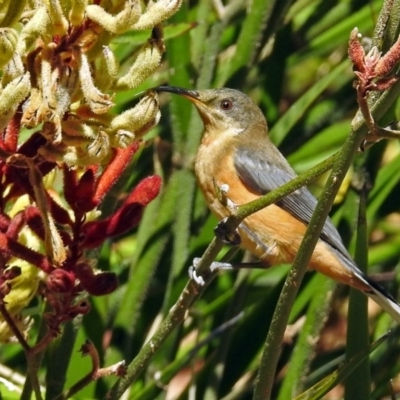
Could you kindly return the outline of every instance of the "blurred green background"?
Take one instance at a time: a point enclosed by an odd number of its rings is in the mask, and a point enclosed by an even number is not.
[[[137,102],[137,92],[165,83],[190,88],[232,87],[247,93],[260,105],[268,120],[271,137],[299,174],[337,151],[350,131],[351,122],[357,110],[356,94],[352,84],[354,76],[347,52],[349,33],[356,25],[363,36],[363,43],[368,48],[383,2],[354,0],[240,1],[185,1],[179,12],[165,24],[166,53],[162,67],[136,91],[116,94],[117,113]],[[194,108],[184,98],[161,94],[162,118],[160,124],[147,135],[146,145],[110,196],[111,200],[152,172],[162,175],[164,181],[162,194],[148,206],[138,230],[106,244],[99,255],[99,269],[117,272],[121,287],[113,294],[92,299],[92,310],[79,325],[69,324],[63,336],[55,342],[46,359],[44,371],[71,355],[66,377],[67,388],[90,370],[90,362],[77,351],[87,337],[93,341],[100,352],[102,366],[124,359],[129,363],[138,353],[176,301],[188,279],[187,271],[194,257],[200,257],[212,239],[217,221],[209,212],[195,182],[193,162],[202,132],[202,124]],[[130,388],[126,399],[251,399],[260,358],[271,317],[289,266],[282,266],[263,271],[258,270],[220,273],[189,313],[184,324],[173,332]],[[293,308],[278,368],[273,395],[274,399],[285,400],[293,398],[343,365],[346,346],[348,290],[319,274],[308,273]],[[353,252],[357,222],[360,181],[366,179],[370,187],[367,203],[369,274],[375,276],[396,298],[398,290],[396,267],[400,256],[400,155],[398,141],[382,141],[357,157],[331,214],[346,244]],[[346,399],[365,399],[365,389],[372,400],[390,398],[390,379],[394,390],[400,391],[399,330],[397,326],[393,333],[370,357],[363,389],[355,379],[350,385],[358,390]],[[355,341],[364,335],[368,343],[384,334],[394,323],[372,302],[368,310],[369,333],[354,331]],[[151,33],[134,33],[118,37],[113,45],[123,67],[128,68],[137,49]],[[76,399],[100,399],[117,378],[109,377],[92,383],[77,395]],[[24,374],[22,354],[18,346],[1,349],[4,364]],[[395,1],[383,47],[384,52],[398,34],[400,5]],[[341,377],[340,383],[327,394],[312,394],[305,398],[342,399],[345,395]],[[398,119],[400,102],[395,100],[379,123],[383,126]],[[324,184],[323,177],[310,188],[317,196]],[[235,259],[239,261],[248,256],[239,251]],[[364,322],[352,321],[361,328]]]

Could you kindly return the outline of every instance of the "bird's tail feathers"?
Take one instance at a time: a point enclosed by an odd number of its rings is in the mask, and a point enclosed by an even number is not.
[[[394,298],[381,286],[376,282],[369,278],[364,275],[358,275],[358,278],[363,281],[370,287],[370,291],[365,291],[365,294],[369,297],[375,302],[385,311],[398,323],[400,324],[400,306]]]

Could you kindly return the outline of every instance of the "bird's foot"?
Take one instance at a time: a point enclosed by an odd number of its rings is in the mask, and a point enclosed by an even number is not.
[[[189,278],[194,281],[200,286],[204,286],[205,285],[205,281],[203,277],[198,275],[196,270],[200,260],[200,258],[194,258],[192,264],[189,268],[188,270]]]
[[[194,258],[192,264],[189,268],[188,272],[190,279],[195,281],[199,286],[204,286],[205,284],[205,280],[202,276],[198,275],[196,270],[200,262],[201,258]],[[212,262],[209,268],[209,270],[212,274],[212,272],[220,270],[233,269],[233,268],[232,264],[223,262]]]
[[[226,218],[221,221],[218,224],[214,230],[216,237],[223,241],[225,243],[230,244],[234,246],[236,246],[240,245],[241,241],[240,235],[239,234],[237,230],[232,231],[226,224],[227,218]]]
[[[218,200],[221,204],[226,205],[227,199],[227,194],[229,190],[229,185],[227,184],[218,184],[213,178],[213,185],[215,194]]]
[[[231,187],[227,184],[223,184],[225,183],[218,185],[214,180],[214,188],[219,202],[225,206],[233,213],[237,211],[238,205],[233,202],[228,196],[229,191]]]

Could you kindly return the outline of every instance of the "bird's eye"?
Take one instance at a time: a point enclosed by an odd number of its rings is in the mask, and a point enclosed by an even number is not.
[[[221,101],[220,106],[222,110],[227,111],[231,110],[233,106],[233,102],[232,101],[228,99],[225,99]]]

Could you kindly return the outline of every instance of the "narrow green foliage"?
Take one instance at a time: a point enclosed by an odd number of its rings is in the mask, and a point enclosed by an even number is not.
[[[339,383],[343,382],[348,375],[366,358],[368,357],[370,353],[380,346],[383,343],[387,340],[387,335],[383,336],[372,344],[371,344],[369,348],[363,350],[349,360],[344,363],[341,367],[334,372],[329,375],[312,387],[295,398],[294,400],[315,400],[320,399]]]
[[[349,302],[347,338],[346,357],[348,360],[355,356],[364,349],[368,348],[369,342],[368,301],[367,297],[358,291],[351,289]],[[369,358],[365,358],[345,380],[345,400],[360,400],[369,398],[371,389],[370,368]],[[361,190],[357,228],[357,234],[355,260],[358,266],[363,272],[367,272],[368,258],[368,242],[367,238],[368,230],[366,218],[366,201],[368,192],[367,187],[368,183],[366,181]]]
[[[400,247],[399,211],[400,181],[400,146],[395,132],[385,133],[395,139],[366,143],[363,139],[386,132],[379,127],[395,126],[400,117],[400,81],[389,81],[398,66],[395,50],[387,64],[394,68],[383,77],[367,77],[362,51],[378,46],[367,59],[379,63],[399,36],[400,0],[350,1],[346,0],[248,1],[238,0],[181,2],[177,0],[137,1],[51,0],[25,1],[6,0],[0,3],[1,132],[0,155],[1,170],[0,233],[43,256],[41,267],[20,265],[20,256],[1,250],[3,265],[25,267],[21,286],[4,278],[5,269],[0,267],[0,294],[22,306],[14,323],[21,333],[20,344],[2,343],[2,363],[11,373],[0,373],[2,398],[13,399],[110,399],[131,398],[137,400],[203,398],[209,400],[259,399],[304,400],[338,397],[347,399],[390,398],[390,380],[397,381],[400,371],[399,327],[377,306],[368,309],[365,295],[351,290],[315,272],[307,273],[308,261],[328,213],[361,268],[368,267],[368,273],[398,299]],[[147,92],[150,88],[168,84],[196,90],[228,86],[246,92],[267,116],[271,138],[299,175],[296,179],[250,203],[238,207],[225,223],[232,230],[245,218],[305,186],[321,200],[293,266],[270,266],[254,264],[251,256],[215,237],[216,218],[210,213],[196,183],[193,167],[204,126],[194,107],[180,96]],[[107,237],[101,247],[80,248],[91,234],[79,228],[113,216],[142,178],[155,174],[162,178],[159,195],[142,210],[138,228],[129,225],[139,200],[132,202],[132,211],[112,220],[118,228],[127,228],[121,234]],[[86,316],[63,312],[63,306],[83,289],[87,271],[93,272],[88,281],[111,277],[113,292],[99,296],[85,293]],[[253,268],[237,271],[208,272],[215,259],[239,264],[249,260]],[[108,182],[102,182],[104,201],[87,213],[96,180],[108,172]],[[69,288],[69,271],[79,271],[71,292],[50,291],[47,267],[56,273],[55,290]],[[371,187],[365,198],[359,191],[358,166],[362,164]],[[187,277],[194,258],[199,258],[196,273],[206,281],[202,286]],[[43,339],[51,341],[31,357],[27,346],[35,347]],[[107,169],[114,154],[126,170]],[[29,206],[39,209],[40,219],[22,211]],[[81,195],[73,212],[68,208],[77,194]],[[55,311],[44,307],[45,302],[59,305]],[[14,334],[0,323],[0,333]],[[57,315],[73,321],[57,323]],[[128,154],[129,148],[140,143],[140,148]],[[28,176],[24,185],[14,186]],[[385,335],[393,326],[393,335]]]
[[[293,398],[304,390],[304,385],[311,367],[311,363],[314,357],[315,348],[315,344],[326,321],[330,308],[333,291],[336,285],[335,282],[319,274],[315,279],[316,289],[313,293],[304,322],[295,321],[301,325],[298,327],[299,333],[292,355],[291,361],[279,392],[278,400]],[[294,325],[291,326],[295,329]]]

